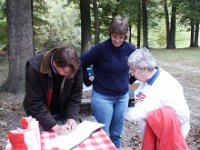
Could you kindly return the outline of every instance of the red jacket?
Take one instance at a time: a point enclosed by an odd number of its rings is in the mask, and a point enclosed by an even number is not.
[[[175,112],[172,108],[168,107],[164,107],[159,109],[158,109],[148,113],[147,118],[147,122],[146,126],[143,140],[142,145],[142,150],[188,150],[188,148],[181,131],[181,126],[179,121]]]

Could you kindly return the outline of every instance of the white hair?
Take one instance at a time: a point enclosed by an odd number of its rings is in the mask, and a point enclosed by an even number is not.
[[[146,47],[142,47],[144,48],[137,49],[129,56],[128,60],[128,64],[129,66],[133,66],[139,69],[143,69],[147,67],[149,70],[153,70],[156,66],[157,65],[154,57],[153,56]]]

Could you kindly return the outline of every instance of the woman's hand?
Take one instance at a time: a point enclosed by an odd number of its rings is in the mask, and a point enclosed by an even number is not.
[[[93,82],[94,78],[94,76],[89,76],[89,80]]]

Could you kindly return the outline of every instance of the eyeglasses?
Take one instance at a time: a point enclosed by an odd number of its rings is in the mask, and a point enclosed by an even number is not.
[[[134,72],[138,69],[141,70],[145,70],[145,68],[138,68],[131,66],[130,65],[129,72],[131,74],[136,73]]]
[[[133,74],[136,70],[137,68],[130,66],[129,71],[129,73]]]

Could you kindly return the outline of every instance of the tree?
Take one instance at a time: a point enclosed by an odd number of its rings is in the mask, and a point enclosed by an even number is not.
[[[81,53],[83,53],[91,47],[91,27],[90,10],[90,0],[80,0],[80,7],[81,23]]]
[[[171,19],[171,26],[169,32],[168,30],[169,34],[169,39],[167,47],[169,49],[175,49],[176,47],[175,43],[176,29],[176,2],[175,4],[174,0],[172,0],[172,4]]]
[[[144,47],[148,47],[148,22],[147,7],[147,0],[142,0],[142,5],[143,19],[143,45]]]
[[[34,43],[35,51],[39,50],[37,49],[41,50],[42,45],[43,46],[47,39],[47,33],[46,29],[44,32],[45,27],[49,25],[50,24],[48,19],[47,14],[49,14],[48,9],[49,11],[49,5],[50,5],[48,0],[48,4],[45,0],[34,0],[32,3],[32,17],[33,27],[34,39]]]
[[[168,11],[167,0],[164,0],[164,9],[165,13],[166,27],[166,48],[169,49],[174,49],[176,48],[175,44],[176,28],[176,8],[177,4],[175,0],[171,0],[171,24],[169,24],[169,16]]]
[[[200,1],[198,0],[194,0],[194,2],[193,3],[189,3],[190,5],[189,9],[191,13],[189,14],[192,14],[190,18],[191,34],[190,43],[190,47],[198,47],[199,31],[200,15],[199,9],[200,7]]]
[[[138,10],[137,24],[137,48],[140,48],[140,44],[141,32],[141,2],[139,1],[137,6]]]
[[[186,24],[186,26],[190,25],[190,29],[189,29],[191,32],[190,43],[190,47],[198,47],[199,32],[200,14],[200,1],[198,0],[185,0],[183,1],[182,1],[180,5],[181,17],[180,23],[182,24]],[[188,22],[189,20],[189,24]],[[186,10],[188,11],[185,11]]]
[[[166,33],[166,48],[169,44],[168,42],[169,40],[169,19],[168,6],[167,0],[164,0],[164,5],[165,19]]]
[[[95,39],[94,43],[96,44],[99,43],[99,36],[100,32],[99,27],[99,20],[98,9],[97,0],[93,0],[93,4],[94,18],[94,25],[95,35]]]
[[[190,47],[198,47],[198,43],[199,29],[199,23],[193,23],[195,22],[191,20],[190,22],[191,30],[190,45]]]
[[[46,6],[48,9],[47,13],[43,14],[37,13],[37,21],[36,19],[35,21],[33,17],[33,23],[36,30],[37,27],[37,34],[36,35],[34,31],[34,38],[38,41],[40,48],[39,50],[46,49],[48,50],[58,46],[67,45],[73,47],[77,50],[78,53],[80,53],[81,43],[81,35],[80,18],[79,11],[80,13],[79,6],[79,2],[78,4],[74,4],[74,2],[66,3],[66,1],[61,1],[57,2],[52,0],[51,1],[49,0]],[[47,25],[42,24],[38,24],[39,23],[44,23],[42,22],[44,21],[39,18],[45,18],[45,20],[48,20]],[[36,46],[36,40],[35,39],[34,45]],[[36,27],[35,23],[37,23]],[[43,46],[42,48],[40,47]]]
[[[98,7],[98,13],[99,25],[98,29],[99,27],[99,39],[102,40],[108,37],[108,28],[112,20],[113,16],[117,15],[117,8],[118,2],[114,0],[115,1],[111,0],[99,0],[97,1]]]
[[[8,54],[9,68],[8,77],[5,83],[2,88],[3,91],[5,91],[13,93],[18,93],[23,92],[24,88],[25,78],[25,65],[27,60],[34,55],[33,35],[32,22],[32,1],[30,0],[6,0],[7,15],[8,31]]]
[[[119,13],[127,18],[128,18],[129,26],[129,42],[132,42],[133,38],[133,37],[137,37],[137,48],[141,47],[140,46],[141,39],[142,19],[142,11],[141,0],[131,1],[133,0],[122,0],[124,1],[119,1],[118,13]],[[137,31],[134,30],[135,29],[138,31],[136,32],[138,33],[133,33]],[[134,27],[134,26],[136,27],[133,29],[131,29]]]

